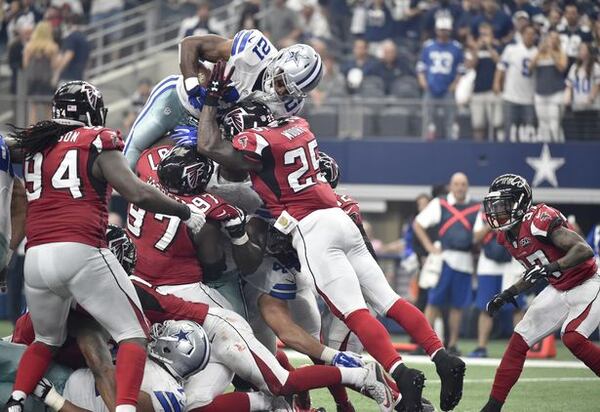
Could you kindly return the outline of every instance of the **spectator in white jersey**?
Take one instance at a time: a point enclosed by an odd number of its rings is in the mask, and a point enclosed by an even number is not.
[[[498,95],[502,93],[505,134],[504,138],[515,142],[521,138],[525,140],[532,140],[535,135],[534,91],[535,83],[529,68],[529,63],[537,53],[537,47],[535,46],[536,32],[532,25],[527,25],[521,30],[522,42],[508,45],[503,52],[495,73],[493,91]]]
[[[579,47],[579,54],[577,60],[571,67],[566,80],[565,99],[565,103],[571,107],[572,113],[572,117],[570,122],[565,121],[566,135],[578,139],[591,139],[595,137],[600,126],[600,102],[598,98],[600,91],[600,65],[597,61],[597,54],[594,48],[588,43],[582,43]]]
[[[564,136],[561,124],[563,111],[564,91],[564,76],[567,66],[567,57],[561,48],[559,34],[555,31],[551,31],[542,40],[538,52],[530,62],[530,71],[534,74],[535,84],[535,109],[538,121],[538,137],[539,141],[564,142]]]

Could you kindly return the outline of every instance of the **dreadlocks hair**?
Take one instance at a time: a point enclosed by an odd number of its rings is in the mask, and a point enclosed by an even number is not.
[[[67,123],[57,122],[53,120],[45,120],[25,128],[21,128],[11,124],[8,125],[10,128],[9,136],[17,141],[17,147],[24,149],[25,154],[28,159],[32,158],[35,154],[43,151],[55,145],[58,141],[60,137],[69,132],[83,126],[83,124],[75,123]]]

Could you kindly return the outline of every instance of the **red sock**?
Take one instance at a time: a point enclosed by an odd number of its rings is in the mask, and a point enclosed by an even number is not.
[[[341,383],[341,374],[338,368],[330,366],[320,365],[312,365],[294,370],[289,374],[288,378],[277,395],[289,395],[312,389],[335,385]]]
[[[288,358],[286,354],[283,350],[277,350],[275,356],[280,365],[285,369],[290,372],[295,370],[294,366],[290,363]]]
[[[587,338],[575,331],[568,331],[563,335],[562,340],[572,353],[594,372],[596,375],[600,376],[600,348],[594,344]]]
[[[522,336],[517,333],[513,333],[496,373],[492,389],[491,395],[496,401],[504,402],[509,392],[517,381],[522,371],[524,362],[526,358],[526,354],[529,348]]]
[[[115,372],[116,388],[116,406],[123,405],[137,405],[137,401],[143,377],[146,358],[146,352],[144,347],[136,343],[130,342],[120,343],[118,349]]]
[[[246,392],[233,392],[217,396],[209,405],[208,405],[190,410],[190,412],[229,412],[233,411],[240,412],[250,412],[250,401]]]
[[[32,393],[38,383],[43,377],[48,368],[52,358],[52,353],[48,346],[39,342],[33,342],[24,352],[19,364],[15,379],[13,391],[21,391],[28,395]]]
[[[402,359],[392,345],[389,334],[382,324],[375,318],[370,313],[367,309],[360,309],[351,313],[345,318],[345,322],[349,329],[356,334],[368,353],[369,353],[388,371],[398,361]]]
[[[423,313],[417,308],[409,302],[401,298],[399,298],[386,313],[386,316],[396,321],[415,341],[418,345],[422,347],[429,356],[433,355],[437,350],[443,348],[443,344],[431,327]]]

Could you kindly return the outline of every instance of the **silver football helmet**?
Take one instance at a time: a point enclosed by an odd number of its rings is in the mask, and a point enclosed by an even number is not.
[[[153,325],[151,333],[151,341],[148,346],[149,352],[149,356],[163,364],[174,377],[181,379],[186,379],[191,376],[204,369],[208,363],[210,358],[210,342],[203,328],[195,322],[186,320],[175,321],[171,320],[162,323]]]
[[[306,97],[307,93],[314,89],[320,81],[323,73],[323,65],[321,57],[311,46],[304,44],[297,44],[280,50],[266,70],[263,79],[263,92],[281,97],[290,96],[296,98],[302,98]]]

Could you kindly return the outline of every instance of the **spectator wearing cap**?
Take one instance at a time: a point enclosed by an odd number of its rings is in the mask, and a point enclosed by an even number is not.
[[[472,253],[473,237],[473,226],[480,207],[479,203],[471,199],[468,192],[469,184],[467,176],[461,172],[451,175],[448,195],[433,199],[417,216],[412,224],[416,236],[429,254],[441,254],[443,262],[440,278],[436,286],[429,290],[425,314],[431,324],[440,317],[442,308],[449,308],[449,330],[448,351],[456,354],[460,354],[457,346],[463,311],[471,302],[471,277],[473,273],[473,257]],[[427,234],[426,229],[437,226],[441,248],[433,244],[431,239]]]
[[[537,15],[543,14],[543,10],[536,6],[537,5],[532,4],[531,0],[513,0],[513,3],[508,7],[513,15],[519,11],[525,11],[528,15],[529,19],[533,19]]]
[[[387,96],[392,92],[392,87],[395,81],[405,74],[409,74],[410,72],[409,68],[404,59],[399,58],[396,44],[391,40],[385,40],[382,44],[380,49],[381,51],[381,57],[379,60],[376,70],[376,75],[382,79],[384,84],[384,91]]]
[[[597,60],[597,54],[594,48],[588,43],[582,43],[579,48],[579,55],[576,61],[570,68],[566,79],[565,102],[571,108],[573,115],[571,122],[565,122],[566,133],[566,137],[577,138],[578,140],[591,139],[596,139],[600,125],[600,102],[598,98],[600,91],[600,64]]]
[[[529,67],[535,79],[535,95],[534,99],[535,109],[538,121],[538,139],[542,141],[559,142],[564,142],[564,136],[561,124],[563,111],[564,91],[564,79],[568,61],[566,54],[562,51],[559,36],[556,31],[550,31],[542,40],[538,51],[530,62]]]
[[[473,133],[474,138],[479,141],[483,140],[486,135],[486,130],[492,129],[492,138],[493,136],[493,131],[500,128],[502,124],[502,108],[499,99],[493,92],[493,84],[495,68],[499,62],[501,49],[496,39],[494,39],[493,30],[490,24],[483,22],[479,27],[479,35],[477,40],[473,42],[466,54],[466,66],[475,70],[476,74],[474,84],[473,93],[470,104]]]
[[[422,38],[427,39],[435,37],[436,23],[438,19],[445,18],[453,23],[458,22],[463,10],[461,6],[456,2],[449,0],[437,0],[431,8],[426,12],[423,20],[422,33]]]
[[[511,19],[505,12],[500,9],[498,3],[494,0],[482,0],[482,6],[483,12],[481,16],[476,17],[473,21],[471,28],[473,37],[477,37],[478,33],[478,27],[480,23],[485,22],[489,23],[493,27],[494,33],[494,37],[499,40],[503,44],[507,44],[512,40],[513,26]]]
[[[527,136],[530,140],[535,134],[534,91],[535,83],[529,68],[529,63],[537,53],[537,49],[535,45],[536,33],[532,25],[528,25],[521,30],[522,42],[507,45],[496,68],[493,87],[496,95],[502,94],[504,127],[504,138],[513,141],[517,141],[519,136]]]
[[[286,6],[287,0],[274,0],[271,6],[265,10],[265,14],[261,23],[261,27],[266,36],[278,47],[284,47],[297,42],[302,33],[300,25],[300,19],[297,13]]]
[[[342,65],[342,72],[346,78],[349,89],[358,89],[364,77],[377,75],[378,60],[369,53],[368,43],[363,39],[359,38],[354,41],[352,57]]]
[[[91,46],[88,41],[87,37],[80,26],[82,17],[78,15],[71,15],[66,22],[66,31],[61,46],[61,54],[59,58],[57,73],[59,81],[81,80],[85,78],[84,74],[91,50]]]
[[[524,27],[530,24],[530,16],[526,11],[520,10],[514,13],[513,18],[513,24],[515,29],[514,38],[514,42],[518,43],[522,41],[521,32]]]
[[[580,25],[580,18],[578,4],[570,3],[565,6],[564,13],[564,24],[559,25],[558,29],[563,50],[566,52],[568,59],[568,68],[574,63],[578,56],[579,52],[579,47],[582,42],[591,42],[593,39],[592,32],[588,26]]]
[[[179,39],[190,36],[197,35],[216,34],[220,34],[220,29],[218,24],[214,18],[210,16],[210,6],[208,1],[201,1],[197,7],[195,16],[184,19],[181,24],[179,31]]]
[[[429,139],[440,137],[451,138],[455,117],[455,107],[453,95],[458,80],[464,71],[463,62],[464,58],[462,46],[456,41],[451,38],[452,28],[452,21],[445,17],[436,20],[436,38],[425,42],[422,50],[420,59],[417,64],[417,70],[418,82],[424,93],[423,108],[423,137]]]

